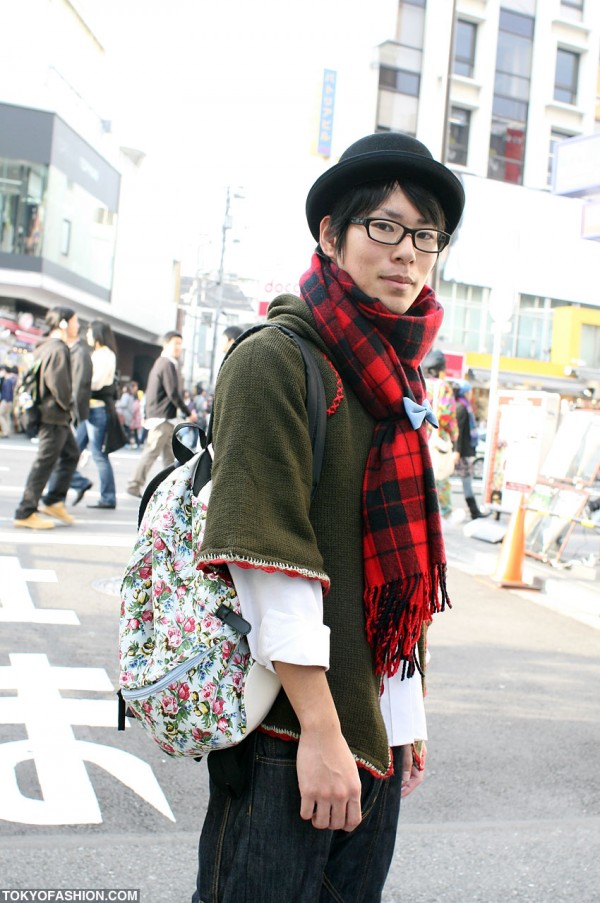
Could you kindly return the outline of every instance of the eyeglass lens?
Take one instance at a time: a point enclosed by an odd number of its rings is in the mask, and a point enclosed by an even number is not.
[[[408,231],[411,236],[415,247],[419,250],[430,252],[436,252],[442,249],[446,243],[446,237],[445,233],[432,229],[417,230],[412,232],[396,222],[388,220],[371,219],[366,223],[369,236],[376,241],[387,244],[398,244]]]

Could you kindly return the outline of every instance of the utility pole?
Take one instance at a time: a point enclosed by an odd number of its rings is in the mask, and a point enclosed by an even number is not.
[[[448,144],[449,144],[448,136],[450,120],[451,98],[451,88],[454,54],[454,50],[456,30],[456,12],[457,0],[453,0],[452,9],[452,15],[449,45],[446,78],[446,85],[443,120],[443,130],[440,163],[447,165]],[[441,278],[439,256],[434,271],[433,286],[436,296],[439,296],[440,282]]]
[[[210,389],[214,390],[216,374],[215,369],[219,320],[222,310],[224,298],[224,262],[227,236],[227,232],[231,227],[230,207],[231,189],[228,185],[226,196],[226,204],[224,217],[222,227],[222,236],[220,262],[218,275],[217,296],[217,302],[214,315],[213,324],[213,339],[211,357],[209,385]]]

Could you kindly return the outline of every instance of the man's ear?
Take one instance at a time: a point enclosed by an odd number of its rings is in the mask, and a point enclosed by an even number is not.
[[[319,241],[320,246],[326,255],[331,258],[334,258],[336,254],[335,244],[329,236],[330,234],[330,223],[331,217],[328,215],[322,219],[320,224]]]

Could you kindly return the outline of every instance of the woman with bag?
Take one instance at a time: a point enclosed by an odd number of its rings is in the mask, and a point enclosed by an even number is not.
[[[453,473],[455,465],[454,444],[458,437],[458,427],[456,415],[456,404],[452,387],[446,379],[446,359],[442,351],[438,349],[430,352],[423,360],[422,369],[426,379],[427,395],[438,422],[438,430],[430,428],[429,448],[435,476],[441,515],[455,523],[464,521],[464,513],[461,509],[453,513],[450,477]]]
[[[123,447],[127,440],[116,411],[115,377],[116,373],[116,344],[110,325],[102,320],[93,320],[87,330],[87,340],[92,349],[92,374],[90,408],[87,426],[91,453],[100,478],[100,497],[97,502],[88,504],[87,508],[106,509],[116,509],[116,492],[114,474],[109,458],[111,452]]]

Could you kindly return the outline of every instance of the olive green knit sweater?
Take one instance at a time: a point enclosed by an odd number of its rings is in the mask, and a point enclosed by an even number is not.
[[[215,452],[212,491],[201,561],[241,562],[320,580],[325,588],[324,619],[331,631],[329,683],[345,737],[357,761],[379,775],[390,773],[391,757],[379,703],[380,678],[374,674],[372,655],[364,631],[361,494],[365,464],[375,423],[325,357],[326,348],[314,328],[310,312],[303,301],[289,294],[277,298],[270,307],[269,318],[287,326],[310,342],[323,377],[329,411],[323,464],[318,490],[311,505],[311,448],[307,424],[305,379],[302,358],[294,342],[277,330],[263,330],[245,340],[223,365],[216,387],[213,430]],[[262,728],[287,737],[299,737],[299,724],[283,689],[263,724]]]

